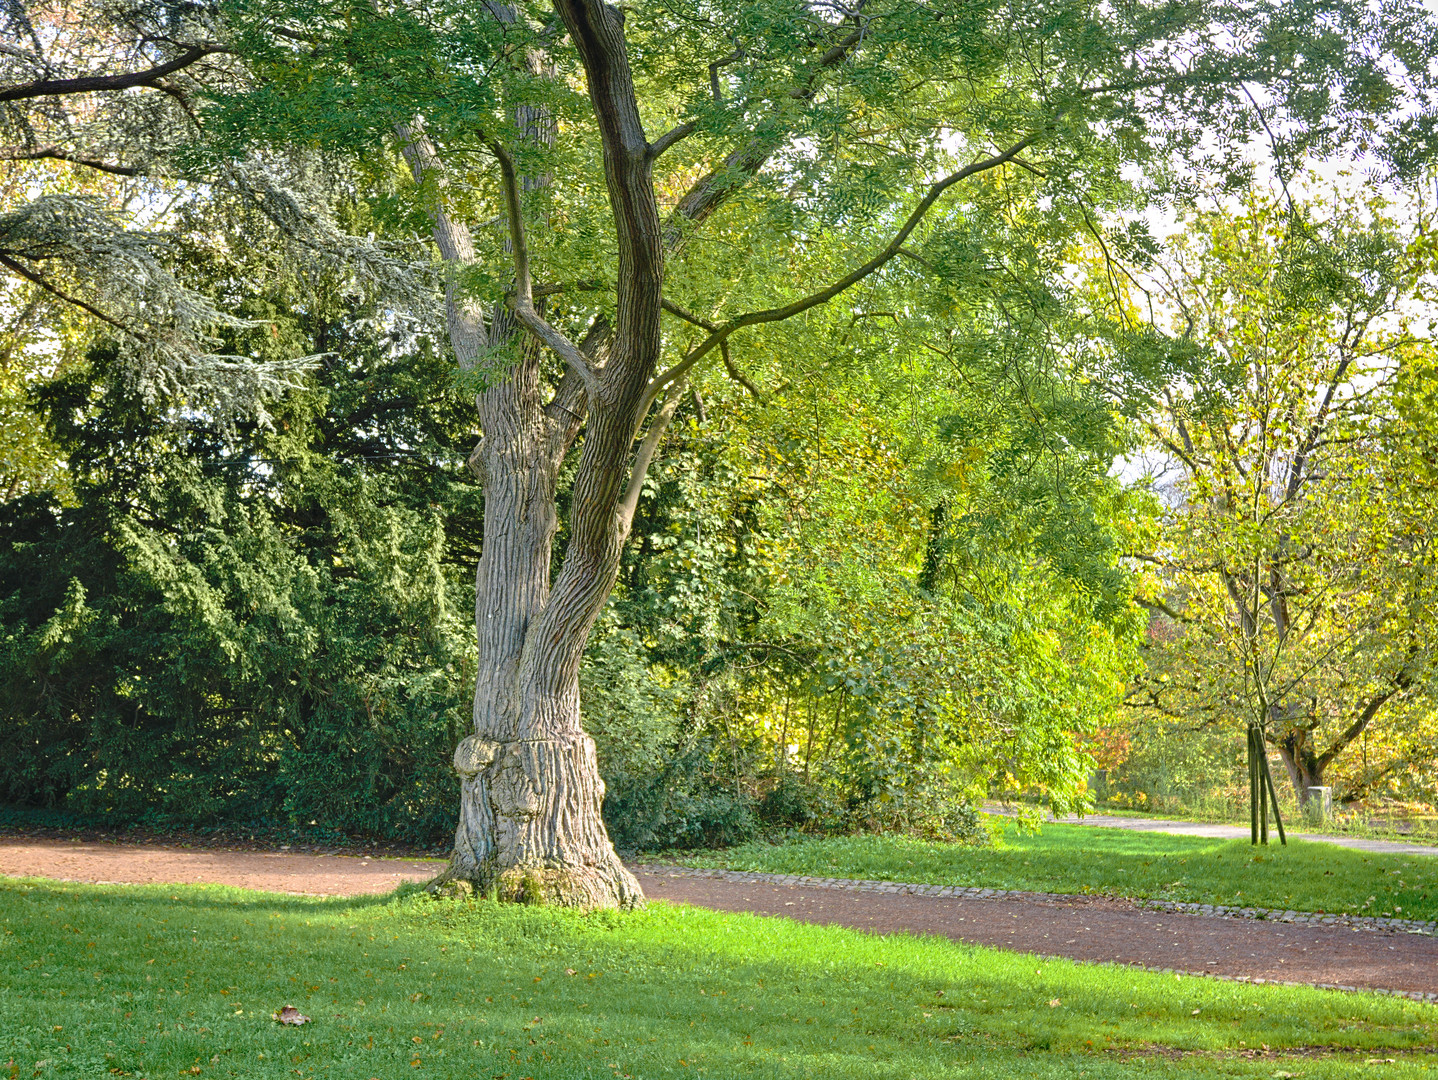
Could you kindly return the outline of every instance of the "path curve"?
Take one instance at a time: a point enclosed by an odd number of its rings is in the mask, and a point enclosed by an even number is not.
[[[1438,1000],[1438,936],[1263,922],[1199,915],[1156,913],[1125,900],[1085,896],[966,899],[806,886],[692,874],[678,868],[635,866],[648,897],[724,911],[749,912],[881,933],[939,934],[960,941],[1084,961],[1101,961],[1234,978],[1382,990]],[[214,883],[252,889],[318,895],[382,894],[404,881],[422,881],[436,875],[440,861],[251,851],[193,850],[154,844],[141,845],[0,837],[0,875],[111,883]]]

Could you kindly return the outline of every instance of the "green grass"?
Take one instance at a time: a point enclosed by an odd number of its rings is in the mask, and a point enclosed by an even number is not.
[[[973,886],[1061,893],[1094,893],[1254,907],[1392,916],[1422,920],[1438,919],[1438,857],[1364,853],[1315,842],[1292,841],[1255,850],[1247,841],[1227,841],[1102,827],[1047,824],[1037,833],[1023,833],[1012,822],[1004,822],[997,847],[980,848],[915,840],[897,836],[866,836],[796,840],[779,845],[756,843],[684,858],[685,863],[778,873]]]
[[[1406,831],[1384,824],[1370,824],[1378,810],[1364,812],[1340,811],[1339,815],[1317,824],[1304,818],[1293,800],[1282,795],[1284,825],[1291,833],[1382,840],[1433,846],[1438,844],[1438,819],[1430,815],[1409,815],[1404,818],[1410,825]],[[1224,800],[1209,804],[1181,804],[1170,807],[1136,808],[1129,806],[1115,806],[1100,802],[1089,812],[1093,815],[1231,825],[1248,830],[1249,818],[1246,802]],[[1049,812],[1045,804],[1027,803],[1043,817]],[[1276,829],[1270,822],[1270,828],[1276,836]]]
[[[1181,1076],[1367,1077],[1380,1057],[1386,1077],[1433,1076],[1438,1008],[1397,998],[1226,982],[1035,958],[926,938],[892,937],[658,904],[640,913],[593,915],[423,897],[312,900],[209,887],[88,886],[0,879],[0,1077],[186,1076],[392,1078],[748,1077],[918,1080],[931,1077],[1146,1077],[1158,1070]],[[281,1027],[269,1015],[288,1003],[314,1018],[304,1028]]]

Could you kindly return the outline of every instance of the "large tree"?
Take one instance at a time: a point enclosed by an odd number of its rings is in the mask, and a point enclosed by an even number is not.
[[[484,542],[477,583],[478,670],[473,731],[456,749],[462,813],[448,878],[505,896],[581,905],[635,904],[641,892],[613,853],[598,813],[603,793],[591,741],[581,727],[578,672],[587,636],[612,587],[648,467],[696,367],[713,362],[743,381],[741,347],[794,357],[823,350],[829,301],[862,297],[868,281],[917,267],[952,285],[957,306],[992,273],[967,223],[990,216],[1100,232],[1108,209],[1144,198],[1191,158],[1241,181],[1245,140],[1266,131],[1283,158],[1357,139],[1381,145],[1410,70],[1425,78],[1432,34],[1417,5],[1234,3],[943,2],[774,0],[737,7],[684,2],[624,10],[595,0],[509,5],[303,0],[231,7],[213,21],[245,92],[207,91],[218,103],[193,113],[215,152],[172,159],[262,211],[298,253],[366,252],[325,227],[318,209],[363,190],[361,230],[427,229],[448,272],[447,325],[455,356],[474,381],[483,438],[471,461],[485,488]],[[193,49],[159,33],[154,58],[84,84],[30,76],[36,94],[127,92],[115,78],[158,89]],[[574,468],[562,557],[552,581],[560,469]],[[302,200],[293,193],[320,174],[343,179]],[[1422,115],[1399,133],[1410,151],[1427,131]],[[255,178],[292,177],[289,188]]]
[[[1380,197],[1315,199],[1304,205],[1254,195],[1239,212],[1201,214],[1164,262],[1156,287],[1173,321],[1172,333],[1135,346],[1166,353],[1164,386],[1148,397],[1142,416],[1178,478],[1144,560],[1154,570],[1141,594],[1173,632],[1154,635],[1148,672],[1133,686],[1132,703],[1200,727],[1238,722],[1262,733],[1278,749],[1300,803],[1338,776],[1341,796],[1350,801],[1432,753],[1422,730],[1431,724],[1435,657],[1431,635],[1438,585],[1429,536],[1434,508],[1432,481],[1421,463],[1431,448],[1423,425],[1410,422],[1412,406],[1432,390],[1433,342],[1424,310],[1432,287],[1431,260],[1421,236],[1432,213],[1419,196],[1404,201],[1412,222],[1394,222]],[[1373,751],[1352,762],[1361,739]]]
[[[358,150],[378,175],[384,147],[402,154],[436,247],[449,269],[448,327],[457,360],[475,374],[483,439],[473,458],[485,488],[485,523],[475,602],[479,649],[474,731],[455,751],[463,802],[449,878],[504,896],[580,905],[635,904],[640,889],[613,853],[598,814],[602,795],[592,742],[581,728],[578,671],[588,633],[611,591],[648,466],[697,364],[713,360],[741,375],[732,347],[804,349],[818,309],[905,260],[960,280],[984,275],[965,255],[964,205],[998,205],[1077,228],[1134,194],[1117,176],[1126,162],[1160,174],[1181,154],[1208,154],[1231,167],[1251,131],[1282,131],[1287,155],[1363,133],[1395,102],[1394,74],[1423,68],[1428,28],[1416,10],[1282,4],[874,3],[836,4],[781,0],[738,8],[682,3],[626,11],[595,0],[558,0],[552,6],[304,3],[243,17],[238,49],[253,62],[258,85],[215,123],[261,147],[282,142]],[[578,447],[563,557],[551,581],[559,470]]]

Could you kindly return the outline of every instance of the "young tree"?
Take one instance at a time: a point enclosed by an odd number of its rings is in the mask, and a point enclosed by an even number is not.
[[[1431,284],[1423,246],[1386,216],[1382,200],[1315,202],[1300,207],[1255,196],[1238,215],[1202,214],[1168,264],[1162,290],[1181,327],[1167,346],[1178,363],[1146,416],[1151,432],[1180,474],[1174,501],[1145,559],[1156,569],[1146,589],[1151,609],[1176,623],[1171,641],[1153,643],[1148,673],[1134,687],[1134,702],[1202,725],[1239,720],[1277,748],[1301,805],[1364,736],[1377,739],[1371,765],[1339,769],[1345,799],[1359,798],[1386,775],[1415,763],[1426,747],[1418,732],[1431,716],[1435,656],[1430,631],[1438,598],[1438,576],[1428,535],[1434,505],[1431,482],[1417,465],[1426,450],[1422,427],[1403,423],[1403,408],[1431,378],[1433,345],[1418,307]],[[1429,212],[1417,201],[1410,204],[1419,236]]]
[[[456,358],[474,377],[483,439],[472,460],[484,483],[485,522],[475,601],[479,648],[474,731],[456,750],[462,813],[448,878],[504,896],[580,905],[635,904],[641,895],[603,831],[594,747],[580,724],[578,668],[588,634],[612,587],[646,472],[696,366],[715,361],[742,379],[734,347],[814,350],[820,308],[907,261],[971,283],[985,272],[966,258],[963,230],[952,228],[964,199],[1041,215],[1054,227],[1075,227],[1134,195],[1119,166],[1137,162],[1158,176],[1180,155],[1208,154],[1237,175],[1244,139],[1265,125],[1285,133],[1284,155],[1328,148],[1358,133],[1373,143],[1410,67],[1425,79],[1431,32],[1419,7],[1275,3],[1114,4],[1035,0],[1000,7],[964,2],[768,0],[739,7],[689,2],[626,10],[597,1],[417,5],[300,0],[233,8],[234,47],[250,66],[254,91],[231,99],[206,121],[221,144],[260,157],[307,146],[350,157],[360,178],[396,187],[392,155],[402,156],[411,178],[409,215],[392,199],[375,204],[399,225],[425,221],[448,272],[447,323]],[[551,581],[559,469],[578,450],[562,559]],[[1264,87],[1262,108],[1244,95]]]

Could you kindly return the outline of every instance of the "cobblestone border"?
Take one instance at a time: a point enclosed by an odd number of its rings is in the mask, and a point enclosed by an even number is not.
[[[1014,899],[1045,903],[1062,902],[1096,894],[1056,894],[1012,890],[840,878],[821,878],[805,876],[640,863],[632,866],[633,870],[658,876],[704,878],[742,883],[779,884],[863,892],[968,899]],[[1295,923],[1300,925],[1346,926],[1355,931],[1383,931],[1438,935],[1438,921],[1425,922],[1375,917],[1330,915],[1266,909],[1127,898],[1142,910]],[[1258,985],[1309,987],[1317,989],[1378,994],[1438,1004],[1438,993],[1260,978],[1146,965],[1115,965],[1162,974],[1207,978]]]
[[[667,865],[639,864],[636,868],[646,872],[685,877],[699,877],[738,882],[793,885],[804,887],[842,889],[852,891],[965,899],[1018,899],[1039,902],[1063,902],[1079,897],[1104,894],[1059,894],[1000,889],[842,878],[829,878]],[[1290,910],[1201,904],[1190,902],[1126,898],[1141,909],[1173,913],[1282,922],[1302,925],[1346,927],[1353,930],[1438,935],[1438,921],[1421,921],[1382,917],[1300,912]]]

